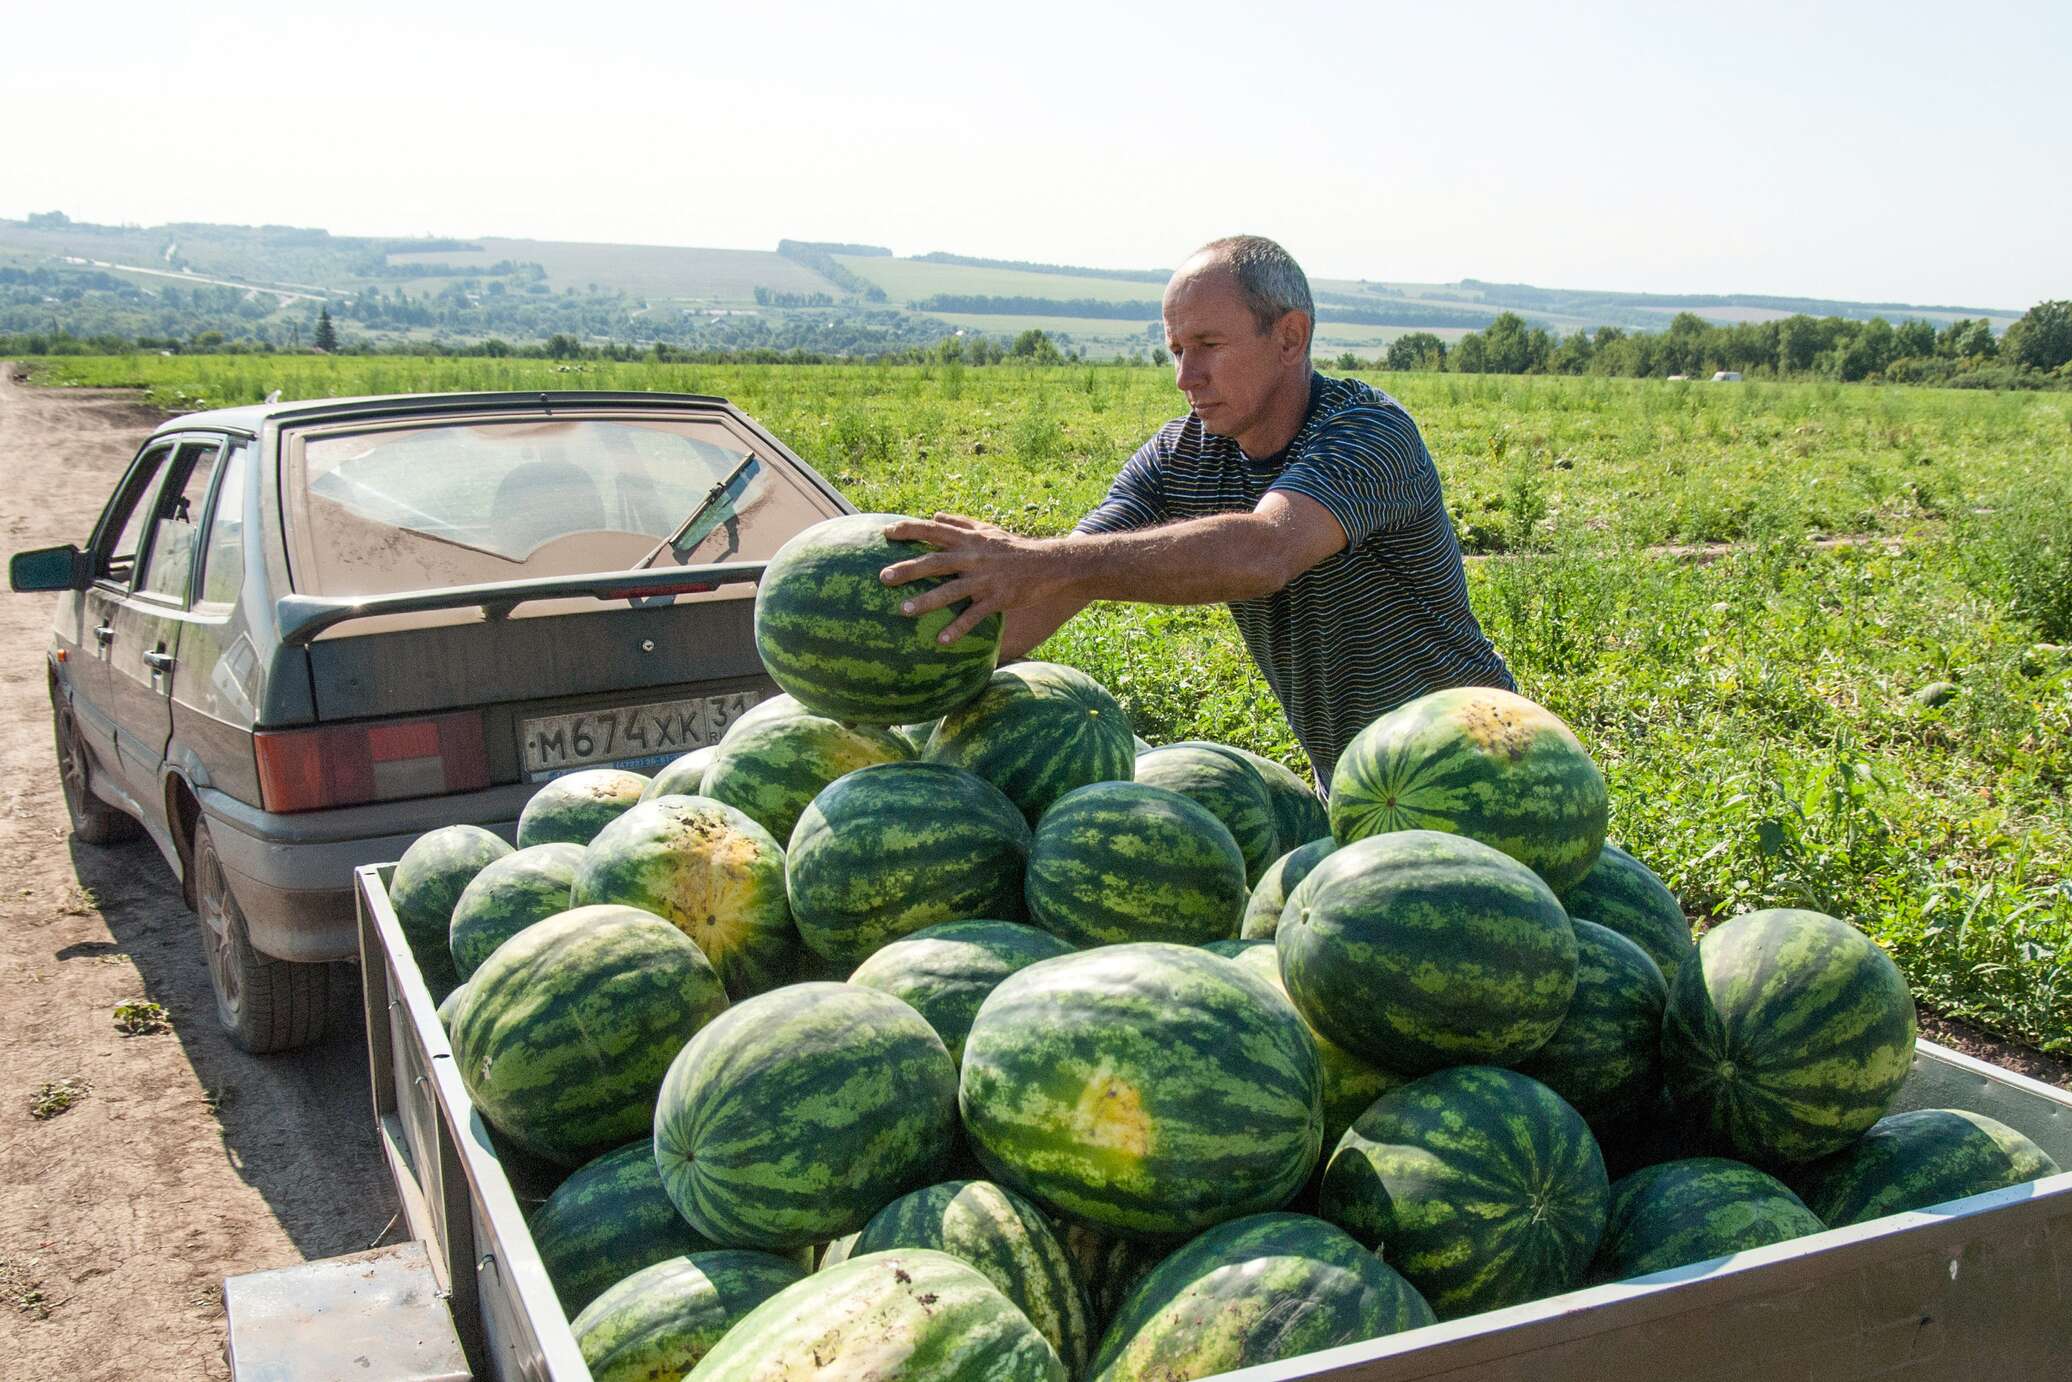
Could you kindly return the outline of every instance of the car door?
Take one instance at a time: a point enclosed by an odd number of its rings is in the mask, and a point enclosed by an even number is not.
[[[82,614],[81,653],[70,675],[74,719],[104,781],[121,786],[126,783],[119,764],[117,720],[112,673],[118,618],[129,595],[166,466],[177,450],[175,442],[154,440],[138,455],[99,520],[89,545],[94,579],[81,596]]]

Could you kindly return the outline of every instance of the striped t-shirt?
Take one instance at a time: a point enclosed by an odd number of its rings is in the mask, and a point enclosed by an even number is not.
[[[1347,545],[1272,595],[1229,604],[1237,626],[1325,787],[1342,748],[1367,724],[1398,705],[1434,690],[1471,684],[1516,689],[1503,661],[1481,631],[1470,607],[1461,553],[1443,501],[1438,474],[1414,422],[1395,399],[1359,381],[1312,375],[1310,409],[1303,425],[1280,456],[1255,461],[1232,439],[1209,434],[1193,413],[1164,425],[1124,466],[1102,504],[1076,526],[1082,534],[1124,531],[1222,513],[1254,510],[1269,489],[1301,493],[1328,509],[1347,535]]]

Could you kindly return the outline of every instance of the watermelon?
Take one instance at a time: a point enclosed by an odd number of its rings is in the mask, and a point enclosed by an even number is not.
[[[1137,783],[1171,790],[1200,804],[1225,825],[1238,845],[1245,862],[1247,887],[1256,884],[1281,851],[1271,802],[1258,773],[1232,750],[1200,743],[1183,743],[1157,749],[1136,758],[1134,776]]]
[[[1280,762],[1235,746],[1219,746],[1241,757],[1254,769],[1266,791],[1272,807],[1281,848],[1285,851],[1299,843],[1327,836],[1331,833],[1328,810],[1310,783]]]
[[[454,908],[449,926],[449,947],[457,975],[464,981],[504,940],[533,923],[569,909],[574,874],[584,852],[579,845],[557,842],[518,849],[487,864],[462,892]]]
[[[602,831],[586,850],[573,880],[572,895],[576,904],[615,903],[641,908],[669,920],[700,946],[735,1000],[765,991],[792,979],[800,948],[786,896],[784,851],[766,829],[733,807],[702,797],[662,797],[638,805]]]
[[[958,1180],[930,1186],[894,1200],[869,1220],[850,1250],[851,1257],[895,1249],[928,1248],[941,1250],[975,1267],[1023,1311],[1057,1353],[1071,1375],[1078,1377],[1092,1344],[1088,1306],[1070,1258],[1041,1210],[1008,1189],[984,1180]]]
[[[1563,1021],[1546,1043],[1517,1065],[1518,1070],[1547,1084],[1596,1127],[1630,1119],[1653,1107],[1662,1091],[1661,1030],[1668,989],[1657,966],[1638,945],[1611,929],[1578,919],[1572,923],[1577,941],[1577,987]]]
[[[1235,936],[1246,899],[1245,859],[1226,827],[1207,809],[1179,793],[1137,783],[1117,782],[1082,787],[1058,800],[1039,823],[1031,846],[1025,894],[1029,915],[1039,924],[1077,946],[1149,940],[1194,944]]]
[[[1032,828],[1053,802],[1074,789],[1099,782],[1131,780],[1135,760],[1126,716],[1112,696],[1095,680],[1074,668],[1046,662],[1023,662],[996,670],[980,695],[943,717],[927,744],[924,759],[966,769],[997,787],[1019,808]]]
[[[571,1168],[638,1135],[652,1120],[656,1092],[679,1049],[728,1005],[724,987],[701,950],[665,920],[627,906],[584,906],[537,923],[502,944],[474,973],[450,1031],[456,1067],[477,1109],[515,1142],[537,1156]]]
[[[960,1064],[966,1035],[982,1001],[1007,976],[1037,961],[1072,952],[1072,945],[1039,928],[1014,922],[977,920],[946,923],[926,928],[879,949],[850,975],[849,982],[891,994],[919,1012],[941,1039],[954,1061]]]
[[[1441,1320],[1516,1304],[1569,1290],[1583,1279],[1604,1228],[1609,1185],[1599,1149],[1583,1119],[1547,1087],[1519,1073],[1488,1066],[1461,1066],[1424,1077],[1382,1096],[1354,1122],[1331,1156],[1322,1182],[1320,1213],[1384,1255],[1423,1295]]]
[[[980,918],[1021,919],[1023,884],[1030,832],[1019,811],[998,790],[965,771],[944,764],[903,762],[865,767],[834,782],[812,800],[793,831],[785,876],[798,929],[808,946],[847,973],[889,941],[942,922]]]
[[[901,1249],[852,1257],[779,1292],[739,1322],[686,1378],[684,1382],[756,1382],[815,1377],[898,1380],[902,1382],[1065,1382],[1070,1375],[1051,1347],[1018,1308],[975,1268],[944,1252],[927,1249]]]
[[[1109,1234],[1067,1219],[1059,1219],[1060,1240],[1072,1262],[1076,1276],[1085,1291],[1096,1341],[1104,1333],[1118,1310],[1139,1283],[1186,1239],[1135,1239]]]
[[[1321,1076],[1314,1042],[1291,1007],[1272,986],[1244,967],[1192,947],[1144,942],[1104,947],[1033,964],[1004,980],[983,1003],[967,1038],[958,1100],[973,1150],[992,1177],[1084,1223],[1136,1237],[1176,1236],[1285,1202],[1308,1178],[1322,1142]]]
[[[1815,911],[1777,909],[1744,914],[1708,931],[1670,991],[1662,1033],[1668,1090],[1702,1144],[1730,1151],[1739,1159],[1766,1165],[1801,1163],[1842,1150],[1884,1116],[1912,1066],[1916,1029],[1915,1008],[1905,982],[1890,958],[1856,928]]]
[[[861,767],[910,759],[913,751],[904,739],[887,729],[870,726],[845,726],[831,719],[803,713],[768,717],[732,731],[718,747],[705,776],[701,795],[732,805],[762,825],[780,844],[788,842],[801,813],[826,785]]]
[[[685,1218],[706,1237],[727,1246],[785,1249],[823,1242],[858,1229],[889,1199],[935,1178],[955,1128],[956,1069],[941,1041],[913,1009],[884,993],[848,984],[808,983],[785,987],[738,1004],[691,1039],[668,1072],[654,1115],[655,1150],[664,1185]]]
[[[705,774],[717,750],[717,745],[708,745],[679,756],[654,775],[643,792],[643,801],[666,795],[700,795]]]
[[[2056,1161],[2023,1134],[1986,1115],[1958,1109],[1921,1109],[1886,1116],[1846,1150],[1792,1170],[1786,1181],[1812,1211],[1830,1227],[1849,1225],[2016,1185],[2060,1172]]]
[[[1320,861],[1338,848],[1336,841],[1327,834],[1287,851],[1267,869],[1251,892],[1241,924],[1240,934],[1247,938],[1274,939],[1289,897]]]
[[[1444,690],[1418,698],[1377,719],[1356,735],[1338,760],[1332,776],[1329,815],[1333,834],[1342,845],[1383,833],[1419,829],[1461,834],[1495,847],[1536,871],[1557,895],[1581,881],[1592,868],[1605,838],[1608,808],[1604,778],[1565,723],[1531,701],[1504,690],[1470,687]]]
[[[641,800],[650,780],[642,774],[607,768],[576,772],[549,781],[529,799],[519,818],[515,837],[519,848],[558,842],[587,845],[601,830]]]
[[[798,1263],[755,1251],[723,1250],[669,1258],[639,1270],[609,1288],[571,1321],[571,1328],[594,1382],[652,1382],[660,1378],[678,1379],[697,1364],[730,1329],[772,1296],[805,1277]]]
[[[573,1318],[613,1284],[650,1265],[687,1254],[711,1251],[715,1246],[686,1224],[663,1188],[650,1134],[591,1160],[568,1176],[528,1219],[531,1237],[566,1315]]]
[[[388,887],[389,901],[426,985],[435,1001],[442,1000],[459,982],[448,945],[452,912],[467,884],[488,864],[514,851],[512,846],[486,829],[468,824],[438,828],[414,840],[398,861]]]
[[[1590,871],[1561,897],[1564,907],[1572,918],[1588,920],[1618,932],[1641,947],[1659,968],[1666,983],[1673,983],[1683,962],[1695,952],[1689,922],[1676,899],[1651,871],[1618,846],[1607,841]]]
[[[746,731],[750,726],[770,720],[795,715],[812,713],[793,696],[781,693],[758,700],[727,725],[713,747],[725,742],[727,737]]]
[[[436,1015],[443,1029],[450,1031],[452,1020],[463,998],[467,985],[464,981],[450,992],[438,1005]]]
[[[1822,1222],[1782,1183],[1754,1167],[1729,1159],[1701,1157],[1674,1161],[1643,1168],[1613,1184],[1604,1236],[1590,1275],[1597,1281],[1620,1280],[1665,1271],[1822,1231]]]
[[[823,521],[792,537],[770,560],[756,592],[753,635],[766,672],[810,712],[846,722],[880,725],[904,724],[942,716],[983,691],[998,660],[1002,620],[994,613],[953,645],[943,646],[936,638],[966,605],[961,603],[916,617],[903,613],[901,604],[941,583],[941,578],[924,578],[896,588],[884,585],[879,573],[895,564],[933,550],[924,543],[888,541],[884,529],[905,520],[897,514],[856,514]]]
[[[1165,1259],[1132,1292],[1107,1331],[1088,1371],[1089,1382],[1152,1382],[1207,1377],[1434,1324],[1433,1309],[1399,1273],[1336,1226],[1305,1215],[1266,1212],[1209,1228]]]
[[[1285,912],[1276,940],[1288,994],[1317,1031],[1376,1065],[1412,1076],[1460,1063],[1512,1064],[1530,1055],[1559,1029],[1576,986],[1577,944],[1574,931],[1552,892],[1535,874],[1505,854],[1464,836],[1416,829],[1363,839],[1331,853],[1305,878]]]

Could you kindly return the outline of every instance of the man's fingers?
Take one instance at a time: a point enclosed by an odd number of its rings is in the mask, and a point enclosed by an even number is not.
[[[949,580],[924,591],[917,592],[901,603],[901,613],[917,617],[948,606],[971,596],[970,583],[962,580]]]
[[[969,531],[980,531],[985,525],[981,521],[960,515],[944,512],[938,512],[932,516],[935,522]]]
[[[916,519],[909,519],[887,526],[884,536],[893,541],[915,541],[941,545],[968,533],[969,529],[945,522]]]
[[[975,600],[967,609],[938,634],[938,643],[945,645],[953,644],[968,634],[984,619],[999,611],[1000,607],[997,603],[987,600]]]
[[[889,586],[899,586],[919,578],[951,574],[958,570],[956,560],[948,554],[939,552],[926,554],[884,567],[880,573],[881,582]]]

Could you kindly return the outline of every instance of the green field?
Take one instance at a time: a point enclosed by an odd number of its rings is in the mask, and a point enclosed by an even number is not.
[[[1663,875],[1693,913],[1712,918],[1763,905],[1811,906],[1858,922],[1892,951],[1929,1007],[2053,1051],[2072,1051],[2072,808],[2072,440],[2072,397],[1817,384],[1704,385],[1584,378],[1375,374],[1421,422],[1468,550],[1475,607],[1527,693],[1568,719],[1604,769],[1613,791],[1615,837]],[[45,380],[150,388],[168,404],[425,389],[600,387],[690,390],[728,395],[808,458],[866,509],[973,513],[1030,533],[1060,533],[1099,498],[1117,466],[1179,403],[1167,372],[1148,368],[699,367],[478,360],[147,356],[49,361]],[[1044,650],[1110,685],[1147,739],[1217,738],[1300,763],[1299,751],[1222,610],[1100,606],[1071,623]],[[1731,543],[1697,561],[1662,544]],[[1957,688],[1940,706],[1914,699],[1937,681]]]
[[[757,285],[779,292],[841,296],[844,290],[809,269],[772,251],[738,250],[487,238],[474,241],[484,247],[478,251],[434,251],[388,255],[393,264],[420,262],[485,268],[501,260],[540,263],[553,290],[581,289],[593,283],[643,298],[730,304],[752,303]]]
[[[884,290],[893,302],[902,304],[937,294],[961,294],[1111,301],[1159,301],[1163,285],[1098,277],[1080,277],[1015,270],[975,267],[878,256],[835,256],[838,264]]]

